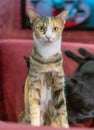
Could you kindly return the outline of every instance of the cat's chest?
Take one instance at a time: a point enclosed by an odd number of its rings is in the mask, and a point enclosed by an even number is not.
[[[43,82],[41,88],[41,92],[40,101],[42,111],[44,109],[44,110],[47,109],[47,108],[49,101],[52,101],[52,89],[53,85],[52,87],[53,81],[53,74],[55,74],[51,71],[52,72],[48,71],[50,72],[44,72],[43,78]],[[44,107],[45,107],[46,108],[44,108]]]
[[[51,91],[51,87],[48,88],[47,86],[42,86],[41,89],[41,100],[40,98],[41,104],[43,104],[47,105],[50,100],[52,100]]]

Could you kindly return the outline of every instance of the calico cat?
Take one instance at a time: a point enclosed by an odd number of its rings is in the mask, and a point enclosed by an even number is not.
[[[69,11],[65,10],[61,13],[58,15],[54,17],[42,17],[33,10],[29,9],[27,12],[28,16],[29,16],[30,22],[32,25],[33,35],[34,45],[30,58],[29,73],[26,80],[25,85],[24,92],[25,92],[24,96],[25,106],[25,112],[23,116],[23,122],[32,123],[30,124],[34,126],[38,126],[49,125],[55,127],[64,127],[68,128],[69,127],[67,117],[66,101],[64,93],[64,74],[63,70],[62,65],[63,60],[61,51],[62,33],[67,16],[68,12]]]

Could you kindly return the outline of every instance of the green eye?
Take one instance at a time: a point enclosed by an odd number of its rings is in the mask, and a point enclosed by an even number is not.
[[[53,30],[55,32],[56,32],[60,29],[58,27],[54,27]]]
[[[43,26],[39,26],[38,29],[40,32],[44,32],[44,27]]]

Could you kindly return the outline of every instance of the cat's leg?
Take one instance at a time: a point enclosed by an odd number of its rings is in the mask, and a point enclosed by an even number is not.
[[[61,70],[60,72],[56,72],[54,76],[54,85],[52,90],[52,94],[54,105],[56,109],[58,118],[59,118],[61,126],[62,127],[68,128],[69,127],[68,123],[67,114],[66,101],[64,91],[64,74]]]
[[[30,119],[29,106],[29,88],[30,90],[29,81],[29,77],[28,75],[25,82],[24,91],[24,96],[25,110],[24,114],[23,118],[24,116],[23,121],[25,123],[30,123]]]
[[[39,90],[35,88],[32,88],[29,92],[29,102],[30,110],[30,114],[31,118],[30,116],[31,120],[31,125],[36,126],[40,126],[41,125],[40,116],[40,107],[39,102],[40,104],[39,97],[39,91],[38,93]]]
[[[41,126],[42,125],[41,118],[41,112],[40,108],[41,100],[41,93],[42,81],[43,77],[41,73],[31,71],[33,72],[29,73],[29,83],[30,87],[29,94],[29,101],[30,111],[31,121],[31,125],[36,126]]]
[[[46,86],[45,79],[45,75],[43,73],[33,72],[35,73],[30,73],[30,79],[29,77],[30,81],[29,83],[30,85],[29,98],[30,110],[31,120],[31,124],[35,126],[43,126],[44,124],[44,114],[47,108],[45,105],[47,101],[46,101],[48,97],[46,96],[48,95],[46,91],[47,91]]]

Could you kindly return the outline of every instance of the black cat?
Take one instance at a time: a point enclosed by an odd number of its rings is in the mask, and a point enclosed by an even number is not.
[[[80,48],[79,51],[80,55],[83,55],[80,57],[70,51],[65,51],[65,54],[72,59],[78,63],[78,67],[77,69],[71,78],[66,78],[66,92],[67,102],[68,114],[69,122],[74,123],[81,123],[88,119],[93,118],[94,118],[94,55],[93,55],[84,49],[82,48]]]

